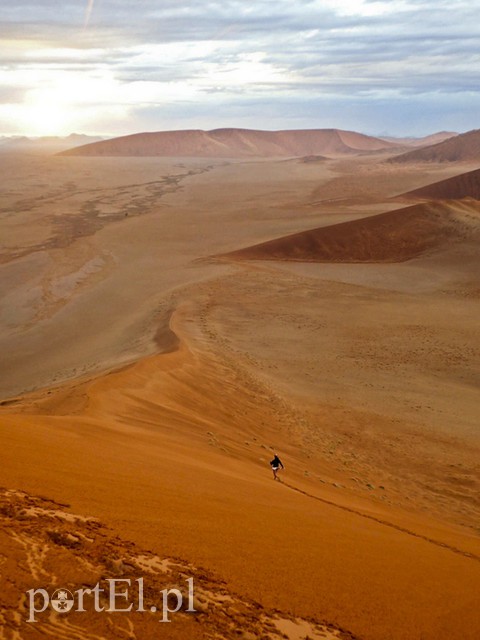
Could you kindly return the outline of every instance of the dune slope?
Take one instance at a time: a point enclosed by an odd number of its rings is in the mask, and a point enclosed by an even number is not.
[[[301,232],[229,253],[227,257],[252,260],[280,260],[359,263],[364,262],[382,262],[389,263],[405,261],[446,244],[479,233],[480,207],[477,203],[454,204],[448,201],[437,204],[420,204],[366,218]]]
[[[295,424],[272,396],[233,361],[199,351],[204,339],[183,339],[195,327],[194,308],[185,307],[174,314],[172,326],[181,339],[177,351],[143,360],[114,374],[21,401],[3,414],[3,437],[14,454],[2,459],[3,477],[9,483],[18,477],[18,460],[24,463],[22,486],[24,504],[6,511],[13,529],[45,553],[30,554],[30,568],[37,571],[39,584],[56,575],[56,584],[89,584],[101,575],[137,578],[143,574],[152,587],[148,598],[156,597],[165,569],[152,576],[147,566],[174,568],[174,580],[193,573],[200,591],[212,591],[227,598],[208,604],[208,615],[198,616],[199,631],[189,636],[191,620],[178,619],[161,637],[209,637],[234,638],[247,631],[255,637],[281,638],[274,628],[265,635],[266,621],[306,621],[331,634],[326,637],[385,639],[437,639],[445,629],[452,640],[474,636],[475,588],[480,575],[478,542],[464,532],[375,505],[308,478],[302,472],[307,459],[299,453],[291,434]],[[267,466],[273,443],[287,453],[288,467],[283,483],[273,483]],[[133,613],[129,617],[136,633],[149,631],[154,621]],[[306,630],[302,636],[294,626],[286,638],[322,638],[322,631]],[[78,638],[90,637],[81,626],[93,620],[76,617]],[[67,499],[77,526],[64,526]],[[7,541],[19,556],[21,543],[7,531]],[[112,534],[92,525],[92,516],[114,529]],[[469,605],[468,621],[456,617],[463,602]],[[15,630],[15,612],[15,601],[6,607]],[[272,568],[281,573],[276,588],[272,589]],[[22,505],[30,510],[22,523]],[[60,512],[60,518],[48,518],[52,511]],[[58,636],[62,621],[54,620]],[[416,584],[415,597],[411,597],[411,584]],[[90,560],[82,567],[80,557]]]
[[[390,137],[389,136],[382,138],[390,142],[411,147],[419,147],[430,146],[444,141],[455,136],[459,135],[458,133],[442,131],[421,138],[409,137],[402,138]]]
[[[390,159],[388,162],[395,163],[434,162],[441,163],[454,162],[480,161],[480,130],[473,130],[446,140],[437,144],[408,152]]]
[[[480,199],[480,169],[439,181],[405,193],[403,196],[425,198],[435,200],[472,198],[477,200]]]
[[[292,157],[322,154],[337,155],[376,151],[393,147],[392,143],[358,133],[331,129],[266,131],[230,128],[207,131],[200,130],[168,131],[134,134],[82,146],[66,151],[61,155],[112,156],[218,157]]]

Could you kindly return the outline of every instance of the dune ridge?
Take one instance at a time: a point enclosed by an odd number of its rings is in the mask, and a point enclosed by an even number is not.
[[[480,129],[476,129],[446,140],[437,144],[419,149],[412,150],[388,160],[389,163],[431,162],[444,163],[457,162],[480,161]]]
[[[386,141],[402,145],[406,145],[412,147],[421,147],[428,146],[439,143],[456,136],[460,134],[456,132],[442,131],[419,138],[411,137],[402,137],[382,136],[382,139],[386,140]]]
[[[416,197],[432,199],[436,200],[472,198],[478,200],[480,199],[480,169],[461,174],[448,179],[439,181],[402,194],[407,197]]]
[[[426,252],[463,238],[478,234],[480,217],[480,205],[476,203],[458,203],[447,201],[439,203],[425,203],[365,218],[300,232],[232,252],[222,257],[252,260],[281,260],[327,262],[361,263],[376,262],[391,263],[409,260]]]
[[[356,132],[328,129],[266,131],[235,128],[223,128],[210,131],[192,130],[165,131],[133,134],[89,144],[62,152],[60,155],[107,156],[152,156],[175,157],[296,157],[318,155],[342,155],[383,150],[396,147],[392,143]]]

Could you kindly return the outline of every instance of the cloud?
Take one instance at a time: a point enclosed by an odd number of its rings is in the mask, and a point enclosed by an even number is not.
[[[318,126],[326,126],[331,103],[336,102],[339,128],[352,119],[352,102],[359,101],[357,129],[364,130],[369,124],[367,105],[378,115],[384,108],[382,122],[402,108],[402,124],[418,116],[409,104],[427,105],[429,95],[439,128],[444,128],[446,113],[460,113],[462,105],[448,97],[455,93],[465,101],[463,122],[474,128],[472,105],[477,105],[480,82],[480,57],[477,44],[480,34],[478,1],[412,0],[265,0],[184,1],[172,0],[138,0],[133,4],[120,0],[94,0],[87,29],[84,25],[87,2],[65,1],[60,13],[57,0],[18,0],[2,10],[3,18],[0,54],[0,80],[15,99],[33,109],[36,100],[44,104],[50,94],[65,110],[68,106],[87,127],[103,126],[104,116],[95,122],[95,106],[100,105],[125,116],[124,129],[139,130],[157,114],[160,126],[171,111],[181,122],[203,120],[215,101],[222,106],[220,125],[237,117],[244,121],[262,117],[250,109],[271,107],[276,120],[289,123],[300,114],[310,119],[316,110]],[[78,85],[85,93],[74,91]]]
[[[25,89],[19,87],[5,86],[0,86],[0,104],[13,104],[21,102],[25,96]]]

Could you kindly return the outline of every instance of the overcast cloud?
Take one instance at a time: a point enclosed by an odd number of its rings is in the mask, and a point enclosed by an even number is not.
[[[336,127],[374,134],[421,135],[441,130],[464,131],[479,127],[480,87],[480,0],[465,1],[393,0],[376,2],[368,0],[272,0],[207,2],[203,1],[139,0],[130,3],[120,0],[41,0],[17,0],[0,9],[0,134],[67,134],[73,131],[114,135],[146,130],[232,126],[267,128]]]

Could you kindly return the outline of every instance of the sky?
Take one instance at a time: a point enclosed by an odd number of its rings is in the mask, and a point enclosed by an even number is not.
[[[420,136],[444,130],[462,132],[480,127],[480,0],[221,0],[0,0],[0,135],[67,135],[73,132],[95,135],[113,136],[145,131],[229,127],[268,129],[333,128],[352,130],[373,135]]]

